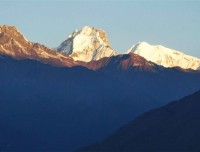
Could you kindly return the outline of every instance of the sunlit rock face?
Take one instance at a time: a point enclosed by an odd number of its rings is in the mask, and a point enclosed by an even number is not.
[[[134,70],[134,71],[147,72],[154,72],[160,69],[165,68],[163,67],[148,61],[144,58],[134,53],[130,52],[129,54],[120,54],[115,56],[109,57],[105,57],[99,60],[95,61],[88,62],[84,62],[78,61],[79,65],[86,67],[89,69],[95,70],[108,69],[112,71],[113,70],[129,71]]]
[[[59,53],[46,47],[45,46],[38,43],[33,43],[29,41],[21,34],[17,28],[13,26],[3,25],[1,26],[0,27],[0,55],[5,55],[10,56],[17,59],[32,59],[37,60],[44,63],[50,64],[56,66],[72,66],[75,64],[73,60],[69,57],[65,55]]]
[[[98,60],[104,57],[109,57],[117,54],[111,47],[109,43],[107,35],[105,31],[103,30],[94,28],[94,27],[85,26],[80,30],[76,30],[63,42],[60,45],[57,49],[60,52],[62,52],[68,55],[74,59],[75,60],[83,61],[88,62],[92,60]]]

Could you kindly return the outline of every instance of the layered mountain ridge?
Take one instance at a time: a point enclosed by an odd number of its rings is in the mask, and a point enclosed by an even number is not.
[[[2,124],[0,127],[0,148],[4,151],[59,151],[72,151],[80,147],[102,140],[120,127],[140,114],[151,109],[162,106],[170,101],[184,96],[194,92],[200,88],[200,74],[195,72],[185,72],[176,68],[173,69],[161,67],[153,63],[151,64],[140,56],[141,61],[135,61],[138,56],[129,54],[111,57],[105,66],[95,71],[82,67],[70,67],[59,68],[31,60],[16,60],[6,56],[0,57],[0,77],[1,85],[0,90],[1,94],[0,121]],[[143,69],[143,66],[131,66],[125,71],[121,66],[128,61],[132,64],[146,63],[151,68]]]

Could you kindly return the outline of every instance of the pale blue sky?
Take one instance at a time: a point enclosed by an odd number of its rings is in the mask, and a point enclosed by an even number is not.
[[[76,29],[79,29],[85,25],[94,26],[103,29],[107,32],[111,45],[116,51],[121,53],[124,52],[134,44],[140,41],[145,41],[154,44],[160,44],[173,49],[179,50],[188,54],[200,57],[200,0],[193,1],[171,0],[163,1],[165,0],[152,0],[116,1],[86,1],[82,0],[76,1],[49,1],[31,0],[27,1],[21,0],[0,0],[0,23],[1,25],[5,24],[17,26],[22,33],[31,41],[41,43],[50,47],[56,47],[63,41]]]

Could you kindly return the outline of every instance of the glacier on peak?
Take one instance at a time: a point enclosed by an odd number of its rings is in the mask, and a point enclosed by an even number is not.
[[[84,62],[88,62],[92,60],[98,60],[104,57],[109,57],[117,54],[111,47],[109,42],[108,39],[107,35],[105,31],[101,29],[96,29],[95,27],[85,26],[83,28],[79,30],[75,30],[65,41],[60,44],[60,45],[57,49],[57,51],[67,54],[75,60],[84,61]]]
[[[173,50],[169,48],[167,48],[161,45],[150,45],[149,43],[145,42],[140,42],[137,44],[132,46],[127,52],[133,52],[143,57],[147,60],[155,63],[159,65],[161,65],[165,67],[180,67],[184,69],[189,69],[198,70],[200,67],[200,59],[192,56],[187,55],[179,51]]]

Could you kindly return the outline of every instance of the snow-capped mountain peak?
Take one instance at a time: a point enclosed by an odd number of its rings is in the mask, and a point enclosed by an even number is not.
[[[189,69],[198,70],[200,67],[200,59],[185,54],[179,51],[173,50],[165,47],[161,45],[150,45],[149,43],[145,42],[140,42],[136,45],[134,45],[127,51],[129,52],[131,51],[143,57],[149,61],[153,62],[159,65],[161,65],[165,67],[180,67],[184,69]]]
[[[75,30],[65,41],[61,43],[59,47],[57,49],[58,51],[66,54],[70,56],[75,60],[83,61],[88,62],[92,60],[98,60],[104,57],[109,57],[117,54],[111,47],[109,42],[108,39],[107,35],[105,31],[100,29],[96,29],[95,27],[85,26],[83,28],[79,30]]]

